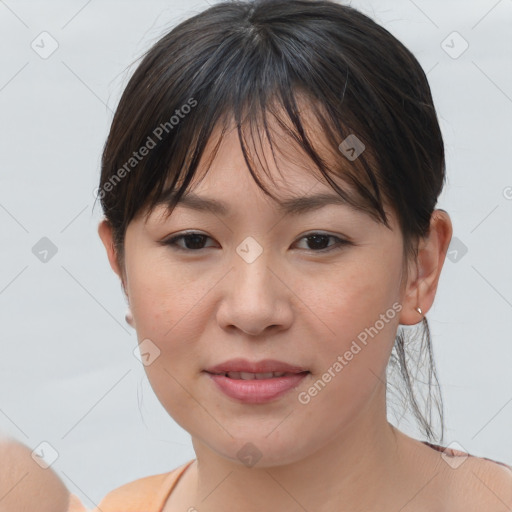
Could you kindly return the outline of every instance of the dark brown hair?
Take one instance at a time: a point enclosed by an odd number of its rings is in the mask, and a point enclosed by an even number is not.
[[[384,205],[389,205],[397,216],[404,239],[404,262],[416,255],[418,239],[428,234],[431,217],[445,181],[444,146],[427,78],[415,57],[388,31],[355,9],[326,0],[249,0],[218,3],[174,27],[146,52],[124,91],[116,111],[103,152],[99,194],[103,211],[113,229],[115,246],[121,267],[124,261],[124,238],[127,226],[138,215],[150,215],[156,205],[166,205],[169,215],[189,185],[214,128],[235,121],[247,165],[255,181],[268,196],[275,198],[259,179],[246,144],[244,129],[249,125],[251,135],[263,128],[269,141],[273,139],[267,118],[269,112],[298,147],[311,161],[336,191],[350,203],[389,227]],[[423,318],[420,353],[428,356],[427,382],[429,393],[424,414],[414,387],[417,379],[411,377],[406,356],[406,338],[403,330],[399,329],[388,369],[398,368],[404,381],[412,410],[429,440],[435,441],[431,419],[432,383],[437,380],[427,319]],[[330,150],[330,160],[312,144],[300,107],[304,101],[312,110]],[[358,158],[347,158],[340,145],[350,136],[366,146]],[[444,430],[442,401],[440,391],[436,404],[441,420],[441,442]],[[349,193],[334,182],[328,174],[340,177],[354,193]]]

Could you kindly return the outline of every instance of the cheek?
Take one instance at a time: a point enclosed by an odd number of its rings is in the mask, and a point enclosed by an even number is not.
[[[341,427],[359,414],[372,397],[385,395],[386,369],[398,326],[401,306],[398,300],[394,272],[382,273],[375,268],[362,272],[346,273],[340,272],[322,287],[326,295],[322,295],[318,290],[309,297],[316,303],[310,308],[317,313],[320,321],[314,322],[326,335],[314,337],[315,344],[311,352],[317,359],[316,373],[298,397],[299,406],[307,417],[305,428],[317,428],[335,434]]]
[[[201,273],[197,266],[174,263],[165,258],[165,251],[159,251],[153,258],[136,255],[127,265],[127,271],[130,277],[129,285],[131,307],[137,326],[138,333],[147,337],[153,337],[155,341],[162,342],[169,337],[173,338],[173,332],[180,332],[180,337],[186,336],[184,329],[194,331],[194,322],[187,321],[188,315],[195,315],[209,288],[213,286]]]
[[[198,344],[193,342],[201,337],[201,331],[204,327],[200,321],[195,321],[201,313],[201,308],[205,301],[205,295],[210,287],[197,273],[193,274],[184,266],[173,266],[159,258],[138,258],[133,253],[131,260],[126,262],[129,282],[130,303],[136,326],[138,342],[148,339],[159,349],[159,355],[150,365],[146,365],[145,369],[152,387],[160,400],[171,400],[173,411],[179,412],[182,407],[190,406],[190,396],[180,386],[186,386],[195,373],[200,371],[201,355]]]
[[[329,329],[330,338],[346,340],[357,336],[359,332],[374,325],[377,320],[391,308],[388,317],[395,318],[395,310],[392,306],[400,300],[398,285],[401,273],[398,259],[393,261],[391,256],[380,253],[367,256],[361,251],[360,256],[328,266],[312,275],[303,277],[297,287],[297,295],[302,298],[312,312],[318,316]],[[388,321],[384,329],[379,321],[380,329],[389,334],[390,328]],[[398,326],[398,318],[393,323]]]
[[[187,270],[186,265],[173,266],[156,258],[149,262],[147,258],[143,261],[133,259],[128,270],[130,278],[130,302],[136,325],[138,340],[150,339],[160,351],[158,358],[144,368],[151,386],[159,400],[172,417],[184,428],[190,428],[186,420],[199,412],[194,410],[192,379],[200,370],[201,355],[198,344],[193,341],[200,338],[203,327],[200,321],[195,321],[201,313],[201,307],[204,302],[206,292],[213,285],[207,286],[205,280]]]
[[[385,372],[399,323],[399,314],[401,307],[398,286],[400,275],[399,258],[394,261],[390,255],[380,254],[371,258],[362,257],[349,263],[332,266],[325,274],[321,273],[316,276],[316,288],[306,281],[302,282],[302,292],[308,304],[319,320],[314,323],[323,334],[314,338],[316,346],[318,377],[321,381],[311,393],[321,392],[323,398],[315,399],[318,405],[331,403],[340,410],[345,408],[348,415],[352,412],[348,409],[364,402],[385,377]]]

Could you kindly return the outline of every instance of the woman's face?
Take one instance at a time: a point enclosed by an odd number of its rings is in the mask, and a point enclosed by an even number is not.
[[[139,341],[143,343],[147,375],[154,390],[167,412],[198,441],[228,459],[241,460],[243,455],[252,452],[262,466],[292,462],[312,454],[357,424],[360,434],[385,419],[385,370],[399,323],[401,305],[402,237],[394,215],[390,215],[392,230],[345,204],[329,204],[318,208],[285,214],[254,182],[246,166],[235,129],[225,136],[207,175],[193,184],[193,193],[203,199],[209,198],[225,205],[226,213],[195,209],[179,204],[166,221],[158,208],[145,224],[141,216],[130,222],[125,239],[125,284]],[[235,357],[255,362],[271,358],[309,371],[291,390],[260,403],[249,403],[225,394],[205,370]],[[278,185],[273,191],[281,200],[323,194],[339,197],[330,186],[320,181],[302,165],[279,160],[279,170],[269,167]],[[162,242],[190,230],[204,236],[177,240],[175,247]],[[267,152],[268,166],[274,162]],[[318,235],[308,241],[306,235]],[[337,238],[350,243],[339,244]]]

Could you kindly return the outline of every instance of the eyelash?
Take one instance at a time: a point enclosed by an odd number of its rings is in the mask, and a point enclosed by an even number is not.
[[[336,240],[336,243],[327,248],[318,250],[309,249],[309,252],[320,253],[327,253],[335,250],[339,250],[348,245],[353,245],[353,243],[345,239],[332,235],[314,232],[300,238],[300,240],[311,238],[318,236],[326,238],[330,238]],[[208,247],[204,247],[199,249],[190,249],[182,247],[176,244],[179,240],[197,236],[203,237],[203,239],[211,239],[211,237],[198,232],[189,232],[184,234],[178,235],[167,240],[161,242],[162,245],[170,246],[174,250],[188,252],[198,252]]]

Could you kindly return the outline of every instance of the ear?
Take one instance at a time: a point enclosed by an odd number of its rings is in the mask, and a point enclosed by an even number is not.
[[[431,307],[434,300],[441,272],[452,236],[453,230],[450,218],[446,211],[437,208],[432,214],[429,233],[426,237],[421,239],[418,246],[418,253],[416,261],[409,266],[409,274],[402,302],[403,307],[400,317],[400,325],[413,325],[419,323]],[[415,308],[421,307],[422,313],[421,316]]]
[[[110,223],[106,218],[100,221],[98,228],[98,233],[105,247],[110,265],[114,272],[118,275],[121,280],[124,289],[125,289],[123,273],[119,265],[117,252],[116,252],[113,240],[113,234],[112,227]]]

